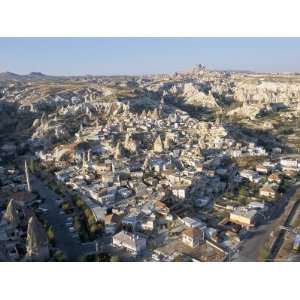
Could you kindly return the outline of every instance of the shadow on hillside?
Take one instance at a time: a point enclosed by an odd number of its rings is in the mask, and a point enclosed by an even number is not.
[[[230,136],[239,142],[244,142],[249,143],[253,142],[260,146],[264,147],[267,151],[271,152],[273,148],[278,147],[280,147],[287,151],[289,150],[286,145],[284,145],[272,134],[271,130],[255,129],[243,126],[243,125],[235,123],[226,123],[224,126],[227,130]]]

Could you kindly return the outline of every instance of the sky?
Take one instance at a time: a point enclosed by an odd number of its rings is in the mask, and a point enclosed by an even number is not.
[[[186,70],[197,64],[204,64],[207,68],[217,70],[244,70],[270,72],[300,72],[300,38],[0,38],[0,72],[8,71],[20,74],[27,74],[31,72],[40,72],[50,75],[118,75],[122,74],[133,75],[164,73],[172,73]]]

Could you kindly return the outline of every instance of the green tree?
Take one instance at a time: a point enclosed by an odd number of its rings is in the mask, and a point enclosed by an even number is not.
[[[31,158],[29,165],[29,169],[31,173],[34,173],[35,171],[35,161],[32,159]]]
[[[77,199],[76,201],[75,199],[75,203],[78,208],[83,208],[84,206],[84,204],[83,200],[79,199]]]
[[[88,217],[88,225],[91,226],[96,225],[96,221],[93,215],[92,215]]]
[[[74,220],[74,227],[77,232],[79,232],[81,229],[81,223],[78,216],[76,216]]]
[[[54,241],[55,237],[55,234],[53,229],[52,226],[50,226],[47,231],[47,233],[49,241]]]
[[[84,211],[84,214],[87,219],[92,215],[92,213],[90,209],[88,208],[87,207]]]
[[[94,234],[97,233],[98,229],[98,228],[97,224],[92,224],[89,229],[90,233]]]
[[[54,257],[55,261],[60,262],[66,262],[67,260],[66,256],[61,250],[57,250],[54,254]]]
[[[118,256],[112,256],[110,260],[112,262],[119,262],[120,261]]]
[[[70,204],[66,202],[62,204],[62,208],[63,210],[67,210],[70,209]]]
[[[181,255],[179,255],[174,258],[174,262],[182,262],[182,259]]]

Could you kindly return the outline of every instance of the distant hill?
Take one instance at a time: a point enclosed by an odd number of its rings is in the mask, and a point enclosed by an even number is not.
[[[4,72],[0,73],[0,82],[21,81],[26,81],[59,80],[83,80],[102,79],[123,80],[138,79],[138,76],[124,75],[112,75],[108,76],[100,75],[82,75],[58,76],[46,75],[40,72],[32,72],[26,75],[14,74],[16,73],[8,72]]]
[[[13,81],[25,81],[44,80],[49,80],[62,79],[63,77],[58,76],[54,76],[46,75],[40,72],[32,72],[27,75],[21,75],[10,72],[3,72],[1,73],[0,74],[0,82]]]
[[[14,73],[8,72],[4,72],[0,73],[0,81],[17,81],[22,80],[22,76]]]

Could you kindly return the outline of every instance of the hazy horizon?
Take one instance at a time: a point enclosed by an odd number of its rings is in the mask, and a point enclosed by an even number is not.
[[[186,70],[196,64],[203,64],[210,70],[234,70],[279,73],[300,71],[300,38],[0,38],[0,72],[10,72],[24,75],[33,72],[40,72],[44,74],[58,76],[70,76],[93,75],[97,76],[130,75],[170,74]]]

